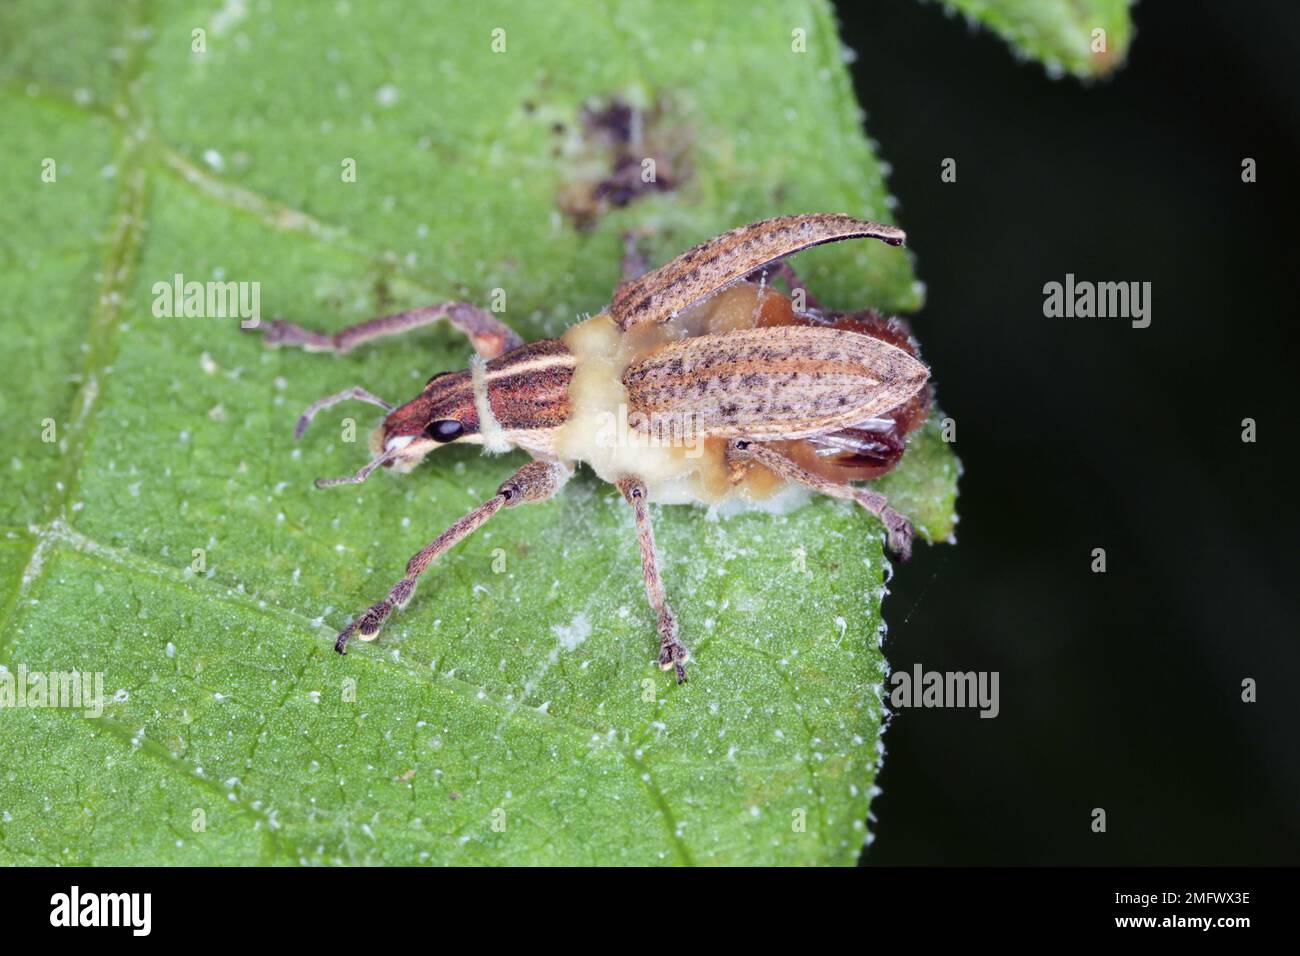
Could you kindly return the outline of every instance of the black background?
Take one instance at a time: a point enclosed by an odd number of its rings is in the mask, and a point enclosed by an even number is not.
[[[1300,36],[1293,3],[1144,2],[1135,6],[1136,34],[1126,66],[1104,81],[1051,80],[1040,65],[1015,60],[1003,41],[928,3],[841,3],[838,10],[869,132],[893,166],[890,184],[929,298],[914,322],[963,460],[957,548],[924,546],[890,586],[886,654],[895,668],[999,671],[1002,714],[991,721],[961,710],[906,710],[890,725],[866,864],[1247,864],[1300,862],[1300,656],[1297,652],[1294,477],[1296,249],[1289,180],[1300,171]],[[1044,318],[1042,286],[1070,272],[1083,281],[1151,281],[1151,327],[1140,330],[1117,318]],[[940,182],[942,158],[957,159],[957,183]],[[1241,680],[1258,680],[1258,703],[1241,702]],[[1241,182],[1242,158],[1258,160],[1258,182]],[[1245,417],[1258,421],[1258,443],[1240,441]],[[1094,547],[1106,549],[1107,573],[1089,570]],[[1107,833],[1091,832],[1095,807],[1107,811]]]

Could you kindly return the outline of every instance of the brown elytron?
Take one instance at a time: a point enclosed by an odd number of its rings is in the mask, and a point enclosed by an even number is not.
[[[877,340],[835,329],[793,325],[779,328],[756,328],[695,337],[672,343],[631,364],[622,375],[630,406],[649,415],[668,415],[688,406],[710,436],[796,439],[836,430],[870,419],[903,403],[914,395],[927,378],[926,368],[901,349],[881,349]]]
[[[416,397],[397,408],[358,386],[319,400],[305,411],[294,432],[299,437],[317,412],[350,398],[382,406],[388,415],[372,437],[373,459],[353,476],[317,481],[320,486],[360,482],[379,467],[409,470],[437,446],[464,441],[497,453],[517,448],[533,456],[490,497],[413,556],[388,595],[348,624],[338,636],[335,647],[342,654],[350,638],[374,639],[389,616],[412,598],[417,578],[432,562],[503,508],[550,498],[564,485],[579,461],[616,486],[634,509],[647,595],[658,620],[660,666],[684,681],[687,655],[660,574],[648,502],[705,504],[725,508],[783,509],[808,490],[857,502],[883,522],[889,547],[905,558],[910,554],[912,525],[878,492],[851,482],[878,477],[896,465],[906,450],[906,437],[926,419],[930,401],[929,374],[903,321],[870,312],[839,314],[818,308],[782,257],[818,244],[866,236],[899,246],[906,238],[900,229],[836,214],[812,214],[767,220],[733,230],[694,248],[664,266],[620,285],[608,310],[570,328],[561,338],[526,344],[492,314],[465,303],[449,303],[378,318],[327,336],[283,321],[269,324],[266,343],[341,353],[367,341],[445,320],[468,336],[476,353],[468,370],[434,375]],[[781,276],[801,303],[770,286],[768,277]]]
[[[634,281],[626,283],[616,292],[609,313],[623,330],[640,323],[656,323],[666,321],[693,304],[785,257],[812,246],[850,238],[874,237],[892,245],[902,245],[906,234],[895,227],[856,219],[842,214],[815,214],[773,218],[735,229],[698,246],[659,268]]]

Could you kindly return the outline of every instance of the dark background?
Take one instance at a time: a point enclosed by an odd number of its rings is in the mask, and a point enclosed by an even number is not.
[[[1127,64],[1106,81],[1050,80],[1041,66],[1016,60],[1002,41],[929,3],[840,3],[839,11],[869,132],[893,166],[890,184],[929,298],[914,322],[964,462],[957,547],[923,546],[890,586],[886,653],[894,668],[1000,671],[1001,715],[992,721],[962,710],[905,710],[890,725],[866,864],[1003,863],[1219,864],[1300,863],[1300,662],[1291,445],[1295,437],[1297,245],[1289,179],[1300,171],[1300,30],[1292,4],[1142,1]],[[1126,318],[1044,318],[1042,287],[1069,272],[1084,281],[1151,281],[1151,327],[1134,330]],[[942,158],[957,159],[957,183],[940,182]],[[1244,677],[1258,680],[1258,703],[1240,701]],[[1258,160],[1258,182],[1241,182],[1242,158]],[[1245,416],[1258,421],[1257,444],[1240,441]],[[1094,547],[1106,548],[1107,573],[1089,570]],[[1089,828],[1095,806],[1107,811],[1107,833]]]

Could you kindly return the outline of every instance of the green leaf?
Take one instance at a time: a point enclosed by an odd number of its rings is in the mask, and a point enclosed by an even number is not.
[[[369,346],[345,359],[266,349],[233,318],[156,317],[155,282],[259,281],[262,313],[329,330],[404,307],[507,290],[507,319],[527,337],[552,335],[606,303],[619,274],[620,231],[648,225],[660,260],[726,228],[776,213],[831,209],[888,219],[881,165],[866,145],[829,9],[822,2],[757,2],[741,17],[713,4],[354,4],[83,3],[50,17],[44,3],[7,4],[0,12],[2,316],[9,373],[0,389],[0,426],[9,457],[0,470],[0,661],[9,671],[102,673],[106,704],[97,719],[67,707],[0,708],[0,863],[851,863],[859,853],[881,746],[881,598],[887,573],[878,522],[825,499],[790,514],[713,520],[696,508],[654,509],[667,587],[695,659],[681,688],[654,667],[654,620],[645,600],[631,515],[615,491],[583,473],[553,503],[507,510],[441,560],[378,641],[341,658],[330,649],[334,632],[395,582],[407,558],[523,463],[449,447],[413,474],[317,492],[311,479],[356,470],[376,414],[364,404],[331,409],[295,447],[292,421],[310,400],[354,384],[402,400],[435,371],[465,366],[468,345],[445,327]],[[583,132],[583,106],[619,98],[641,105],[656,127],[647,133],[676,158],[676,184],[574,226],[557,198],[609,160]],[[813,249],[798,261],[815,293],[833,305],[912,310],[920,297],[906,254],[872,243]],[[888,483],[932,539],[952,530],[957,462],[931,430]],[[807,53],[791,51],[794,30],[806,30]],[[506,52],[492,53],[493,29],[505,29]],[[43,159],[55,160],[56,181],[42,182]],[[341,440],[349,416],[360,440]],[[190,50],[201,27],[208,52]]]
[[[1018,54],[1039,60],[1053,76],[1068,72],[1082,79],[1108,74],[1125,61],[1134,30],[1129,13],[1132,0],[941,0],[947,8],[986,25],[1009,43]]]

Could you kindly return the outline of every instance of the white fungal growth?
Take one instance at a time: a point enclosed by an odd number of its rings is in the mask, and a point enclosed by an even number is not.
[[[485,452],[489,454],[500,454],[510,450],[512,446],[505,434],[491,407],[486,372],[486,361],[479,356],[475,356],[471,361],[471,377],[475,406],[479,421],[479,429]]]
[[[579,612],[568,625],[553,625],[552,630],[562,647],[571,651],[584,643],[591,633],[592,627],[589,617],[585,612]]]

